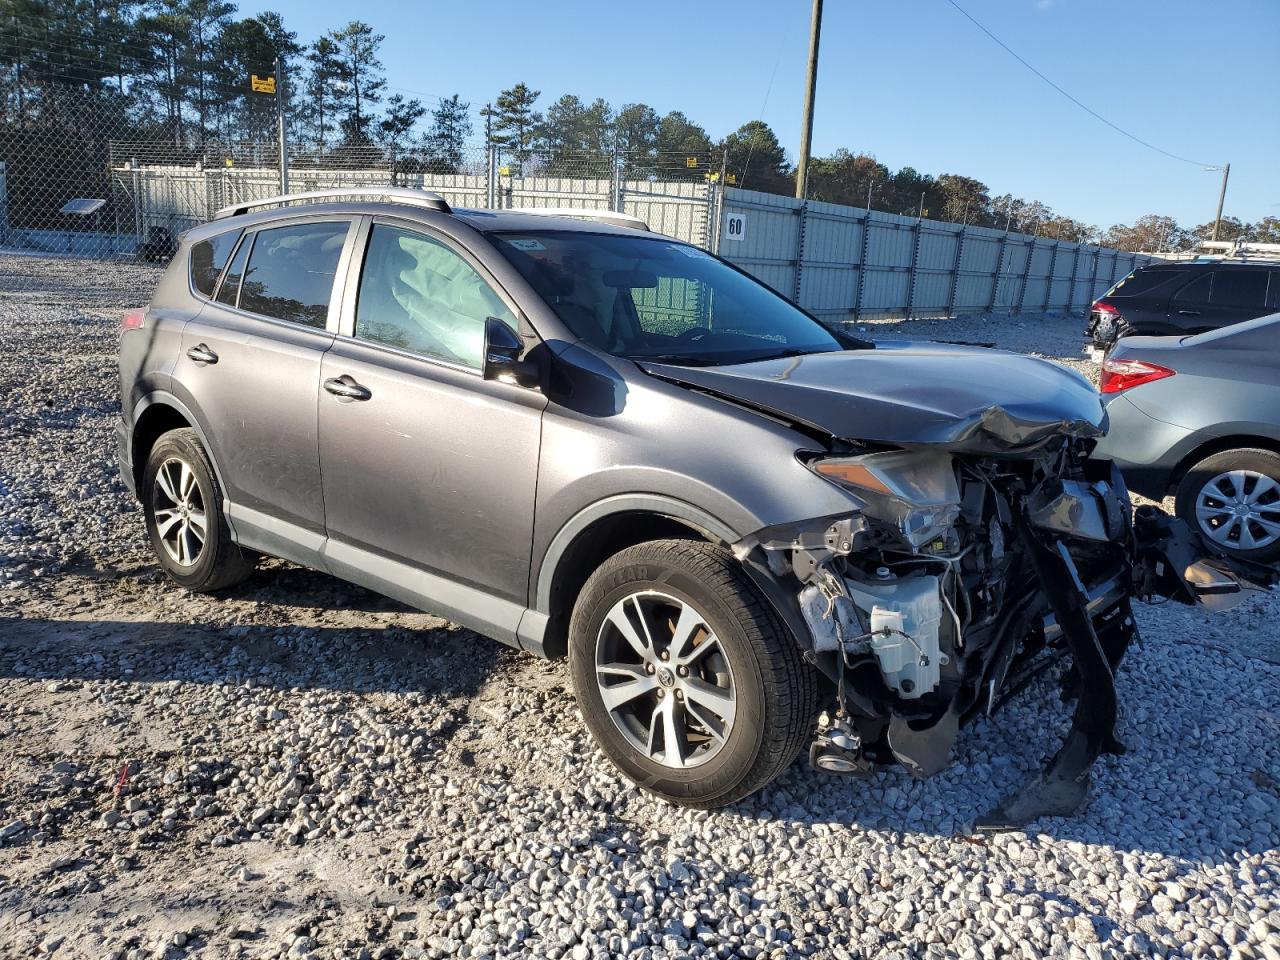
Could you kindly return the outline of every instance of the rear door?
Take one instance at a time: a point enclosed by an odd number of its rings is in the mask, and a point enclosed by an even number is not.
[[[211,302],[185,328],[175,381],[180,380],[189,394],[230,500],[229,516],[241,543],[292,559],[311,563],[324,538],[324,511],[319,468],[316,415],[321,358],[332,343],[337,327],[335,281],[348,255],[354,218],[329,216],[271,222],[246,230]]]
[[[511,643],[526,604],[544,395],[538,390],[482,378],[481,361],[486,317],[494,316],[518,329],[517,307],[475,258],[448,237],[419,224],[378,216],[367,225],[363,261],[351,264],[340,334],[324,358],[319,399],[319,445],[329,540],[325,548],[325,566],[336,574],[434,611]]]
[[[1271,312],[1267,306],[1268,278],[1271,272],[1264,267],[1231,267],[1216,271],[1206,316],[1206,328],[1216,328],[1245,321]]]

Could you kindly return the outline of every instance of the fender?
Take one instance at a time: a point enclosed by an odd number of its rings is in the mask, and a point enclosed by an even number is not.
[[[181,414],[195,432],[213,469],[219,488],[223,491],[222,510],[234,538],[238,540],[230,512],[230,501],[226,494],[227,487],[224,481],[218,462],[208,441],[200,418],[181,400],[170,392],[162,389],[156,389],[144,395],[133,404],[133,415],[128,425],[127,438],[129,462],[133,467],[134,451],[134,437],[139,423],[146,410],[153,406],[160,405],[169,406]]]
[[[551,613],[551,592],[555,573],[563,556],[576,537],[596,521],[612,515],[633,512],[656,513],[686,522],[726,544],[734,543],[744,535],[701,508],[666,495],[638,493],[630,493],[611,496],[585,507],[567,521],[554,536],[545,553],[538,570],[533,612],[546,616]]]

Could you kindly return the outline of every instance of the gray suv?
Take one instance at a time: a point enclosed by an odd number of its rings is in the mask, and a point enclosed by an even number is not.
[[[1064,654],[1072,657],[1077,714],[1067,741],[1042,778],[991,817],[998,825],[1076,806],[1098,753],[1116,749],[1113,671],[1131,637],[1130,597],[1159,591],[1193,603],[1207,576],[1218,593],[1238,587],[1220,568],[1186,582],[1159,559],[1184,546],[1167,516],[1133,519],[1118,472],[1086,455],[1106,425],[1098,395],[1080,375],[1044,360],[951,345],[865,342],[828,329],[754,278],[698,248],[649,232],[639,221],[612,213],[462,210],[421,191],[362,190],[277,198],[230,209],[186,234],[148,309],[127,315],[120,350],[122,410],[118,441],[124,476],[141,501],[154,553],[172,581],[197,592],[230,587],[265,553],[329,572],[540,656],[566,656],[584,719],[603,750],[637,785],[676,802],[712,807],[742,798],[775,778],[808,742],[815,766],[851,774],[896,761],[922,777],[945,767],[959,723],[985,710]]]

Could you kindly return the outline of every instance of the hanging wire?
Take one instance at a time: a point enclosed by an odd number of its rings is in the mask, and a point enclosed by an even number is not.
[[[970,14],[955,0],[945,0],[988,37],[1034,74],[1060,94],[1077,106],[1107,126],[1138,144],[1176,161],[1213,170],[1222,170],[1221,165],[1216,165],[1190,159],[1163,149],[1127,131],[1089,107],[1049,78],[1010,47]]]

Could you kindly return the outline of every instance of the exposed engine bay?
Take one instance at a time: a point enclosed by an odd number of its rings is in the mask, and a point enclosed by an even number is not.
[[[1070,733],[1039,776],[977,822],[980,829],[1015,828],[1041,816],[1070,814],[1085,800],[1090,768],[1101,754],[1124,752],[1115,732],[1119,709],[1113,674],[1137,633],[1131,601],[1165,599],[1221,610],[1280,578],[1275,569],[1229,557],[1178,520],[1149,505],[1134,511],[1123,478],[1111,462],[1089,457],[1108,424],[1097,391],[1083,376],[1049,360],[957,345],[883,341],[851,355],[821,353],[732,366],[672,368],[646,364],[650,373],[784,422],[811,440],[814,448],[797,454],[808,469],[849,493],[857,507],[848,513],[767,527],[733,545],[736,556],[788,625],[808,660],[829,679],[833,694],[809,754],[818,769],[857,775],[883,763],[899,763],[920,778],[946,767],[960,725],[981,712],[992,713],[1042,671],[1067,658],[1063,697],[1076,702]]]
[[[1119,711],[1113,673],[1137,634],[1130,601],[1157,597],[1221,605],[1275,579],[1275,572],[1212,555],[1182,522],[1148,506],[1134,514],[1121,474],[1108,462],[1087,459],[1094,440],[1065,430],[1006,445],[988,442],[890,449],[851,445],[847,452],[814,454],[810,468],[857,494],[866,505],[856,514],[767,529],[735,545],[737,554],[779,608],[789,611],[793,634],[809,641],[804,654],[834,685],[833,705],[823,714],[809,757],[818,769],[849,774],[867,773],[878,763],[902,763],[914,776],[927,777],[946,767],[960,724],[981,712],[992,713],[1042,671],[1068,656],[1073,667],[1063,678],[1063,696],[1076,702],[1071,731],[1042,774],[979,821],[979,829],[1016,828],[1040,816],[1067,815],[1084,802],[1090,769],[1100,754],[1125,752],[1114,731]]]

